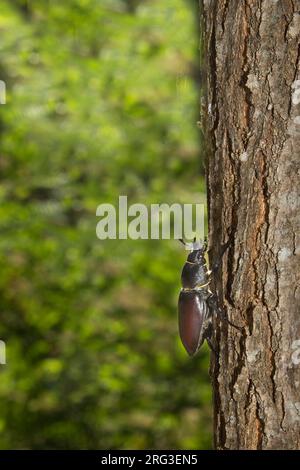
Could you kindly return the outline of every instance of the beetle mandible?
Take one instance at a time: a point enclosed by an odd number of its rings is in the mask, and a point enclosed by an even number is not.
[[[205,257],[207,249],[207,240],[201,245],[194,239],[191,250],[183,267],[181,277],[182,288],[180,292],[178,303],[179,327],[179,332],[181,340],[186,350],[190,356],[195,355],[199,350],[205,339],[214,352],[214,349],[211,342],[212,328],[212,318],[213,314],[217,314],[225,318],[228,323],[235,327],[225,316],[225,314],[218,305],[218,297],[210,291],[209,286],[211,279],[211,275],[218,269],[221,259],[229,245],[229,241],[224,245],[219,259],[210,272],[207,268]],[[187,245],[181,238],[180,240],[183,244]]]

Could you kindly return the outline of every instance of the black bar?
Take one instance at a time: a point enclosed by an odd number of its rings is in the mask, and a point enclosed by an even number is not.
[[[117,467],[118,464],[124,468],[138,468],[144,466],[149,467],[154,466],[158,467],[175,466],[182,466],[187,465],[192,468],[207,464],[210,469],[212,464],[216,464],[223,467],[223,464],[237,464],[243,470],[244,464],[254,465],[258,462],[264,464],[269,464],[274,460],[277,465],[298,462],[300,456],[299,451],[284,451],[280,450],[268,451],[208,451],[186,450],[117,450],[67,450],[4,450],[0,452],[0,462],[1,468],[6,469],[18,465],[17,468],[21,468],[25,465],[29,465],[33,468],[49,468],[56,464],[74,464],[82,466],[88,465],[88,469],[98,468]]]

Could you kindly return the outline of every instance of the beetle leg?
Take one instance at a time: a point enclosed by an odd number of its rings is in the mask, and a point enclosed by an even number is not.
[[[218,257],[218,260],[214,263],[210,272],[211,273],[215,273],[219,268],[221,264],[222,259],[226,251],[229,247],[231,242],[231,240],[228,240],[222,247],[221,251]]]
[[[210,338],[206,338],[207,343],[209,347],[215,355],[216,357],[217,355],[217,353],[212,343]]]
[[[207,250],[208,243],[207,242],[207,237],[204,238],[204,239],[202,248],[205,253]]]
[[[208,305],[212,312],[216,314],[221,320],[225,321],[231,326],[241,331],[243,329],[242,328],[234,324],[228,319],[226,314],[224,310],[219,306],[217,297],[215,294],[211,294],[207,299],[207,301]]]
[[[217,355],[217,353],[212,343],[211,339],[213,335],[213,326],[211,320],[211,311],[209,311],[209,322],[203,334],[203,339],[206,339],[208,345],[212,352],[216,355]]]

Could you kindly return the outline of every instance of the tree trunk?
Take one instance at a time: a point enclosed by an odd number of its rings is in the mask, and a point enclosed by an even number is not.
[[[211,147],[207,168],[207,177],[209,213],[209,234],[211,259],[215,259],[221,244],[231,237],[232,243],[223,260],[222,268],[216,279],[216,289],[230,321],[242,327],[240,331],[223,322],[216,320],[216,348],[218,353],[212,361],[215,416],[215,446],[219,449],[300,449],[300,362],[299,259],[297,251],[299,231],[299,186],[300,126],[300,87],[299,58],[300,2],[296,0],[204,0],[202,6],[207,63],[207,125]]]

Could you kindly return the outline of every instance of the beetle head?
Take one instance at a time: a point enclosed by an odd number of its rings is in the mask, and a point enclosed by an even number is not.
[[[190,249],[190,252],[186,260],[192,263],[203,263],[205,255],[207,248],[207,239],[205,238],[203,243],[194,239],[193,243],[187,243],[185,242],[181,239],[180,241],[185,245],[187,249]]]

